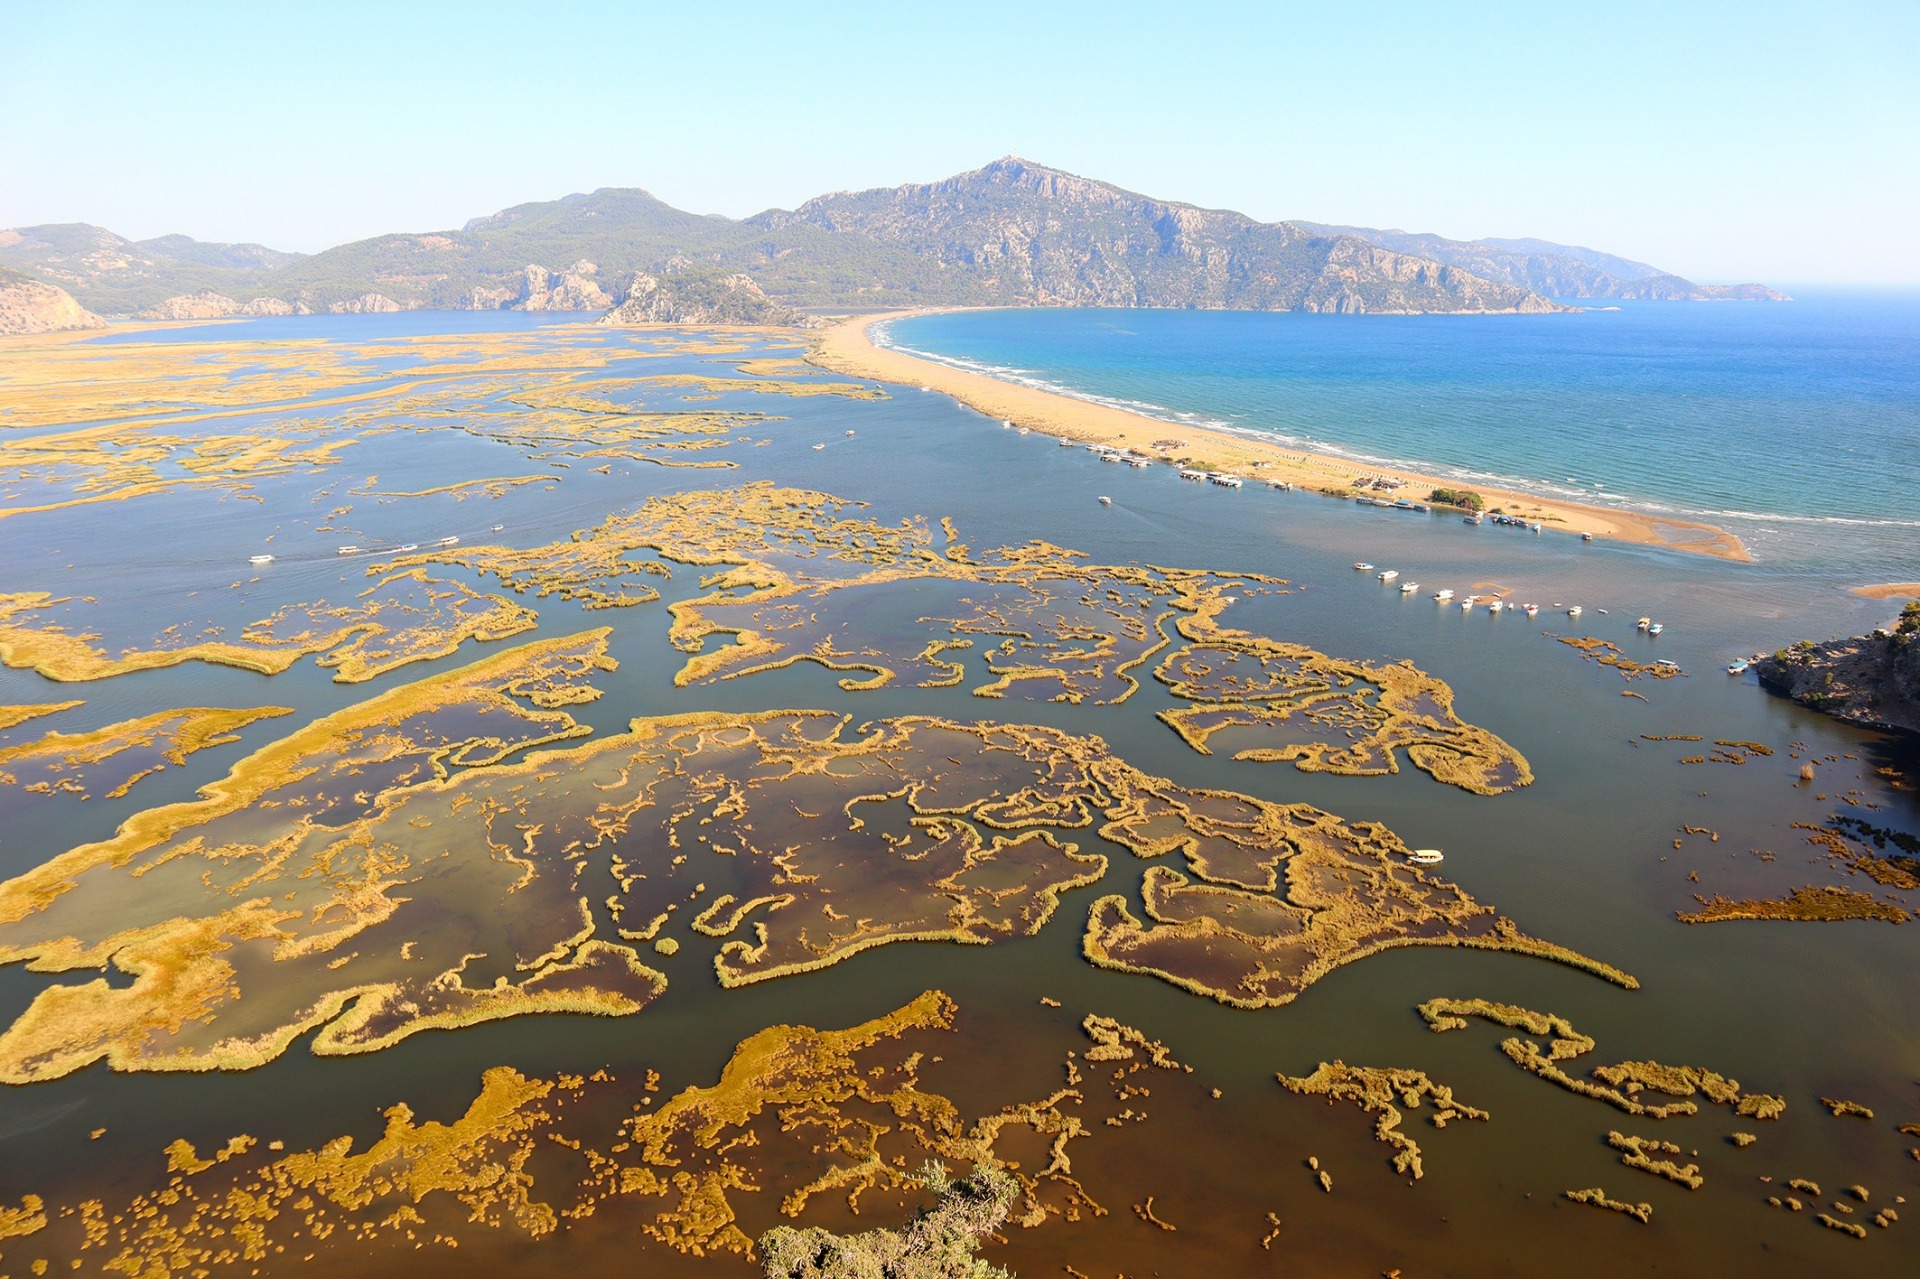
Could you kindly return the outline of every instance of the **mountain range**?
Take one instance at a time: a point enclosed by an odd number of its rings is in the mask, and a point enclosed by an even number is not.
[[[422,308],[610,311],[646,323],[668,314],[695,323],[715,304],[736,322],[788,322],[794,309],[958,305],[1135,306],[1361,313],[1556,311],[1562,298],[1784,299],[1763,285],[1705,286],[1611,254],[1534,240],[1453,241],[1438,236],[1295,221],[1263,223],[1242,214],[1161,200],[1011,157],[939,182],[819,196],[795,208],[737,219],[683,212],[638,189],[611,188],[513,207],[444,232],[381,235],[308,255],[172,235],[136,242],[88,224],[39,225],[0,231],[0,266],[67,292],[80,308],[108,315],[182,319],[237,314],[382,311]]]

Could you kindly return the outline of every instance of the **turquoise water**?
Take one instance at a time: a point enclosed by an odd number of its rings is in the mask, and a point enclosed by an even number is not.
[[[1787,305],[1629,303],[1570,315],[1366,317],[1166,310],[996,310],[916,317],[886,325],[881,341],[964,367],[1141,411],[1174,422],[1257,432],[1364,461],[1405,464],[1476,482],[1710,521],[1735,530],[1762,561],[1873,581],[1920,567],[1920,293],[1816,294]]]

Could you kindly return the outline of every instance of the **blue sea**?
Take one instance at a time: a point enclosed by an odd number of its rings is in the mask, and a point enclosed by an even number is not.
[[[1408,466],[1468,481],[1706,521],[1735,530],[1762,562],[1858,582],[1920,578],[1920,293],[1829,293],[1781,304],[1591,303],[1580,313],[1539,316],[1356,316],[1165,310],[1048,309],[979,311],[914,317],[885,325],[879,341],[951,364],[1186,424],[1253,432],[1367,462]]]

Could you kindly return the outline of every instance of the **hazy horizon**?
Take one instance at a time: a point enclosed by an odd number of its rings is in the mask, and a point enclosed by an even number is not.
[[[0,62],[0,109],[31,122],[0,160],[0,227],[85,221],[137,240],[172,234],[311,252],[380,234],[445,230],[505,207],[603,187],[642,187],[676,208],[739,218],[827,193],[938,180],[1010,153],[1162,199],[1284,220],[1428,231],[1454,239],[1535,238],[1603,250],[1708,283],[1920,285],[1920,81],[1920,9],[1879,0],[1834,6],[1815,17],[1788,5],[1623,6],[1600,21],[1493,3],[1472,25],[1394,3],[1376,10],[1387,37],[1357,46],[1351,22],[1316,9],[1186,6],[1180,17],[1205,39],[1169,40],[1161,11],[1144,6],[983,7],[969,25],[859,4],[831,25],[775,4],[718,17],[666,6],[578,3],[541,16],[495,4],[266,10],[214,2],[183,15],[105,1],[15,5]],[[145,74],[86,77],[92,66],[145,68]]]

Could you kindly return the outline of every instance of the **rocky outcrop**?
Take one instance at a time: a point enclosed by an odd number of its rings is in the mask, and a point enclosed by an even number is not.
[[[614,305],[614,298],[605,291],[594,277],[599,269],[593,262],[582,260],[565,272],[554,272],[530,263],[524,270],[518,300],[510,304],[512,309],[531,311],[559,311],[604,310]]]
[[[666,324],[766,326],[793,326],[807,324],[806,316],[771,299],[746,274],[716,275],[671,274],[660,278],[643,272],[635,275],[621,304],[595,322],[602,325],[627,326]]]
[[[257,297],[248,302],[241,307],[239,313],[246,316],[272,316],[305,315],[311,313],[310,308],[303,304],[293,303],[281,298]]]
[[[341,314],[364,314],[397,312],[406,309],[392,299],[382,294],[370,292],[353,298],[334,302],[327,306],[328,313]]]
[[[220,318],[241,314],[243,307],[234,299],[212,291],[201,292],[173,297],[138,313],[136,319],[170,321]]]
[[[0,335],[30,334],[106,327],[106,320],[82,307],[64,289],[0,268]]]
[[[1898,622],[1871,635],[1822,642],[1802,641],[1754,664],[1755,672],[1764,688],[1855,725],[1920,734],[1920,602],[1907,604]]]

